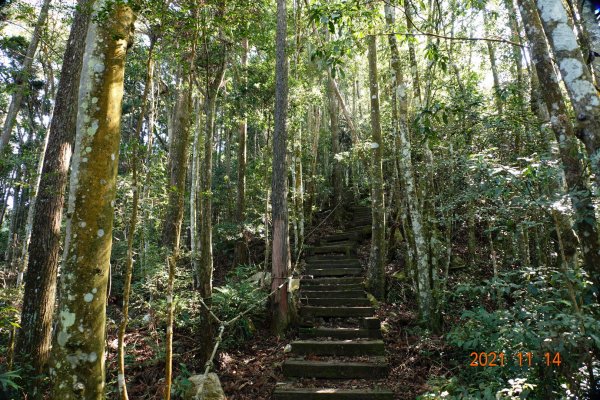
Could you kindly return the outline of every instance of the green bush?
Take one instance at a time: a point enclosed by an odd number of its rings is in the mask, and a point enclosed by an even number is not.
[[[536,399],[584,397],[589,394],[589,371],[597,368],[591,355],[600,349],[600,332],[599,307],[592,299],[586,277],[572,271],[566,274],[552,269],[527,269],[503,273],[498,279],[485,281],[479,285],[460,285],[455,292],[453,300],[460,304],[474,304],[473,299],[479,299],[478,305],[462,311],[459,321],[447,335],[447,341],[453,348],[452,359],[456,361],[456,375],[450,379],[439,379],[430,383],[436,389],[422,398],[490,398],[521,398]],[[469,365],[475,358],[470,353],[504,353],[504,366],[488,367]],[[570,282],[578,297],[577,313],[569,299],[565,282]],[[560,352],[560,365],[555,365],[552,361],[559,361],[555,354]],[[532,353],[532,362],[530,367],[527,353]],[[522,366],[518,365],[520,352]],[[549,361],[544,357],[549,353]]]

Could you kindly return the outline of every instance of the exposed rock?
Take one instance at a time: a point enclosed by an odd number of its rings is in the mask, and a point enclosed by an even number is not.
[[[204,375],[194,375],[187,379],[193,384],[185,393],[184,400],[226,400],[227,398],[223,390],[219,379],[216,373],[209,373],[206,380],[202,386],[204,379]]]

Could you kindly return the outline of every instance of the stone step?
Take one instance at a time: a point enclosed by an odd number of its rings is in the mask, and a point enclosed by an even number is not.
[[[272,400],[393,400],[393,392],[386,389],[346,389],[324,388],[288,388],[276,387],[273,393]]]
[[[299,335],[301,339],[318,338],[348,339],[358,339],[362,338],[381,339],[382,335],[380,329],[373,330],[362,328],[339,328],[317,327],[307,327],[305,328],[300,328]]]
[[[309,256],[307,255],[304,259],[308,262],[314,260],[322,260],[326,259],[343,260],[341,259],[350,260],[356,260],[356,256],[346,256],[342,254],[324,254],[320,255],[315,255]],[[317,247],[319,246],[315,246],[313,247]]]
[[[366,298],[337,298],[333,297],[319,298],[312,297],[302,299],[303,303],[309,306],[330,307],[346,306],[357,307],[366,307],[371,305],[369,300]]]
[[[313,317],[363,317],[372,316],[374,312],[374,307],[326,307],[308,306],[304,306],[300,308],[300,313],[302,316]]]
[[[300,286],[301,290],[320,291],[351,291],[364,290],[364,284],[343,284],[345,283],[338,284],[332,283],[334,284],[322,284],[306,283],[303,278]]]
[[[372,227],[371,222],[368,222],[368,223],[360,225],[353,225],[347,228],[346,230],[350,232],[359,232],[362,238],[367,237],[372,234],[371,233]]]
[[[297,355],[310,355],[308,354],[327,356],[385,356],[383,340],[348,341],[346,340],[337,341],[299,340],[291,343],[292,352]]]
[[[338,233],[330,235],[324,236],[326,237],[321,238],[320,242],[323,243],[331,243],[347,241],[351,241],[355,242],[359,240],[360,239],[360,235],[356,232],[341,232],[343,233]]]
[[[356,252],[356,245],[355,243],[351,245],[349,244],[339,244],[323,246],[310,247],[308,250],[308,254],[310,255],[329,254],[333,253],[338,254],[343,254],[347,256],[354,255]]]
[[[318,278],[302,277],[301,283],[317,285],[328,284],[361,284],[365,281],[363,277],[326,277]]]
[[[386,376],[388,372],[388,365],[382,356],[379,360],[375,360],[371,362],[362,362],[340,361],[336,360],[328,361],[317,361],[298,359],[288,359],[283,364],[283,376],[288,377],[315,378],[326,379],[365,379],[382,378]]]
[[[329,297],[338,299],[347,298],[358,299],[362,299],[366,298],[366,294],[363,290],[341,291],[330,291],[306,290],[301,290],[300,295],[301,298],[306,298],[310,299],[317,298],[321,298],[325,295]]]
[[[330,259],[314,260],[306,261],[307,266],[340,266],[357,267],[361,267],[359,260],[355,259]]]
[[[349,226],[351,227],[366,226],[370,226],[372,223],[372,219],[370,218],[357,218],[359,219],[355,219],[349,222]],[[351,229],[350,232],[352,232]]]
[[[353,276],[362,275],[362,268],[355,268],[333,267],[329,267],[327,268],[307,268],[307,270],[303,273],[307,275],[318,276],[322,276],[324,277],[329,276],[333,277],[334,276]]]
[[[362,319],[361,318],[360,324],[361,328],[367,329],[370,330],[380,330],[381,328],[381,322],[379,318],[370,316],[371,317],[366,317]]]

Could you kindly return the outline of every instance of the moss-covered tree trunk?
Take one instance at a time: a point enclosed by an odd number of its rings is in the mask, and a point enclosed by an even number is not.
[[[380,120],[380,108],[377,63],[377,45],[376,36],[370,35],[367,40],[368,44],[369,78],[371,105],[372,153],[373,151],[371,181],[372,225],[372,238],[367,276],[367,285],[370,292],[378,299],[383,299],[385,295],[385,219],[383,169],[382,165],[383,143]]]
[[[61,400],[104,399],[105,379],[105,339],[107,286],[109,277],[110,259],[120,135],[121,104],[123,95],[124,69],[127,47],[132,38],[134,15],[129,6],[115,5],[110,11],[108,17],[92,22],[88,29],[80,85],[76,138],[69,193],[66,235],[62,269],[60,299],[52,355],[53,360],[51,372],[52,388],[52,398]],[[106,3],[102,1],[96,4],[96,10],[100,10]]]

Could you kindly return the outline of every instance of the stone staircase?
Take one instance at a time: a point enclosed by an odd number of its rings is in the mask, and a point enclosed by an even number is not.
[[[351,210],[353,218],[345,231],[321,238],[319,245],[308,248],[305,268],[300,285],[300,296],[301,300],[299,338],[291,343],[291,352],[283,365],[283,371],[286,381],[277,383],[272,400],[393,400],[393,392],[382,387],[381,380],[387,376],[388,367],[378,319],[373,316],[374,312],[364,290],[364,271],[356,255],[357,244],[371,233],[371,210],[367,207],[356,207]]]

